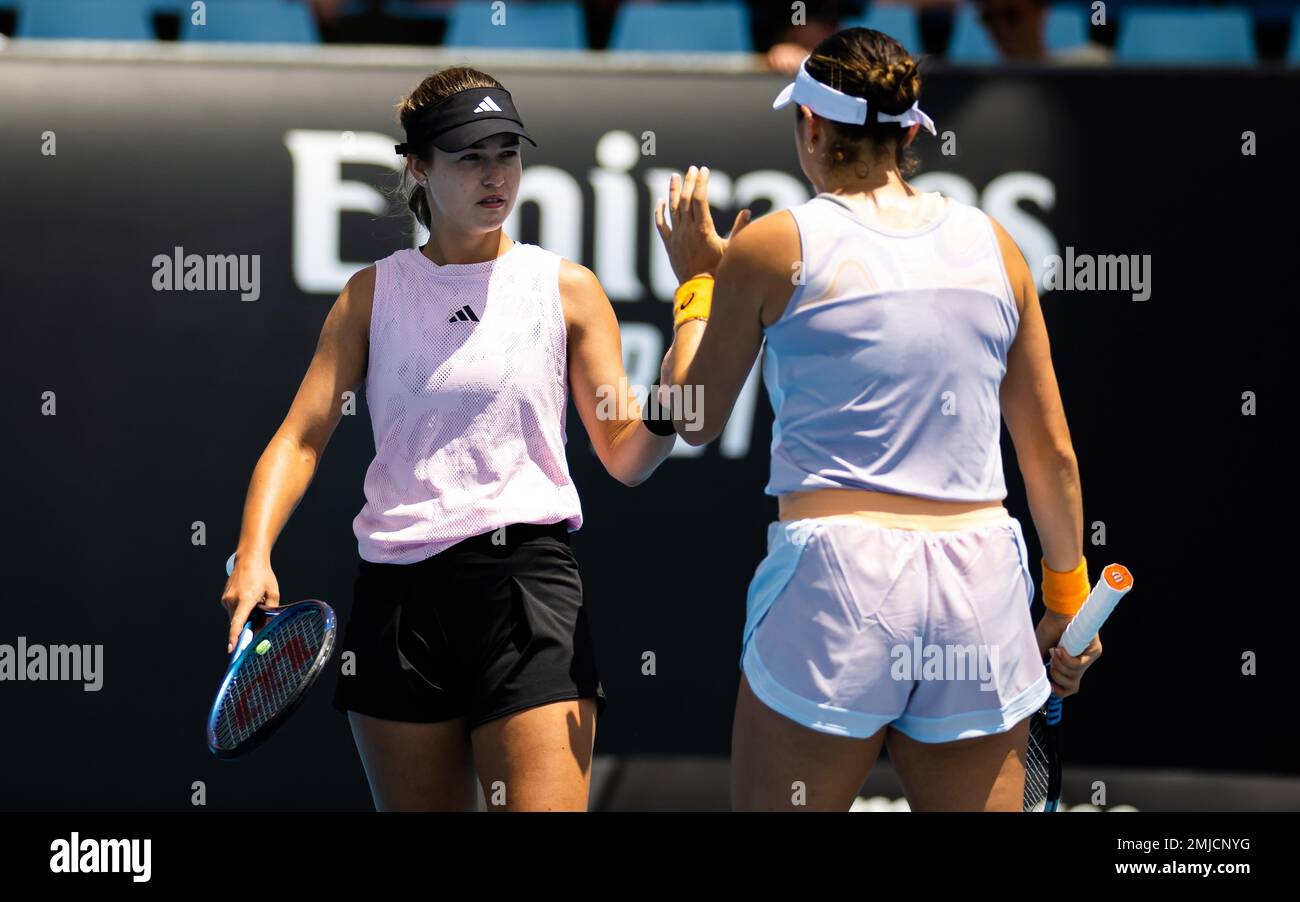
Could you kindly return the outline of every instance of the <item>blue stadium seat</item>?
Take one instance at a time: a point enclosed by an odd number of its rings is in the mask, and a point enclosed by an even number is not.
[[[704,2],[698,3],[668,2],[664,3],[628,3],[618,9],[609,41],[609,50],[619,51],[708,52],[753,52],[748,10],[741,2]]]
[[[946,54],[946,59],[952,63],[975,64],[997,63],[1001,58],[1000,52],[980,20],[978,7],[972,4],[967,4],[958,8],[954,14],[952,32]]]
[[[1135,8],[1161,7],[1188,8],[1201,8],[1214,5],[1218,0],[1106,0],[1106,12],[1108,21],[1120,21],[1126,12]]]
[[[1049,51],[1060,51],[1080,46],[1090,41],[1090,24],[1088,4],[1060,4],[1049,7],[1045,25],[1045,41]]]
[[[179,40],[201,42],[318,43],[320,39],[317,24],[307,3],[278,0],[208,0],[206,8],[206,25],[194,25],[192,16],[182,13]]]
[[[1251,16],[1246,10],[1238,7],[1221,7],[1205,9],[1186,9],[1134,7],[1125,11],[1120,23],[1115,59],[1118,63],[1139,64],[1250,65],[1257,61]]]
[[[1300,11],[1297,11],[1292,21],[1290,42],[1286,56],[1286,64],[1293,66],[1300,66]]]
[[[512,0],[504,6],[505,25],[493,24],[493,4],[485,2],[460,2],[451,11],[444,45],[460,47],[574,50],[588,48],[585,19],[579,2],[529,3]]]
[[[1002,59],[1002,54],[980,20],[977,5],[969,4],[959,8],[954,17],[953,31],[946,56],[950,62],[973,64],[995,63]],[[1087,43],[1089,39],[1089,21],[1087,7],[1083,5],[1061,4],[1049,7],[1044,30],[1044,40],[1049,51],[1060,51]]]
[[[844,20],[841,24],[841,28],[862,27],[882,32],[892,37],[914,56],[922,51],[917,13],[913,8],[906,6],[884,6],[873,4],[864,16]]]
[[[15,37],[20,38],[142,40],[154,40],[156,36],[153,27],[149,0],[115,0],[108,2],[101,0],[23,0],[18,6]]]
[[[164,12],[180,16],[192,16],[192,0],[144,0],[145,4],[152,8],[154,12]],[[233,2],[258,2],[266,4],[292,4],[309,5],[309,0],[233,0]],[[215,7],[232,2],[232,0],[205,0],[208,13]],[[41,0],[26,0],[26,2],[41,2]]]

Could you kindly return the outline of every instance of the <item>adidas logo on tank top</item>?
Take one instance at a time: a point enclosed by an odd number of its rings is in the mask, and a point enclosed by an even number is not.
[[[567,339],[558,285],[559,256],[534,245],[517,242],[506,253],[488,262],[439,266],[412,247],[378,260],[365,388],[376,452],[364,478],[365,504],[352,523],[362,559],[379,563],[416,563],[465,539],[514,523],[566,523],[571,531],[582,525],[581,505],[566,462]]]

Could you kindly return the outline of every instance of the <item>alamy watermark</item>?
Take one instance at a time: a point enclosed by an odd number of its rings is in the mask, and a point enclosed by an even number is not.
[[[703,385],[654,385],[647,387],[643,385],[629,385],[626,377],[620,377],[618,385],[602,384],[596,388],[597,401],[596,414],[599,420],[629,420],[631,404],[633,399],[642,412],[642,418],[658,420],[671,416],[683,420],[685,431],[694,432],[702,428]]]
[[[131,873],[133,882],[148,882],[151,877],[151,839],[82,839],[78,832],[73,832],[69,839],[55,839],[50,846],[51,853],[50,867],[51,873]]]
[[[1069,291],[1130,291],[1133,301],[1146,301],[1151,295],[1151,255],[1104,255],[1076,254],[1073,246],[1067,246],[1065,258],[1054,254],[1046,257],[1042,283],[1045,289]]]
[[[921,636],[916,635],[910,644],[895,644],[890,651],[891,662],[890,673],[892,679],[900,681],[979,681],[981,691],[993,691],[997,688],[994,678],[998,670],[998,646],[970,644],[923,644]]]
[[[152,286],[157,291],[218,291],[239,290],[241,301],[256,301],[260,296],[260,254],[199,255],[185,253],[183,247],[175,246],[171,256],[159,253],[151,261],[154,271]]]
[[[103,687],[103,645],[54,645],[28,644],[25,636],[19,636],[15,645],[0,644],[0,681],[76,681],[84,683],[84,691],[97,692]]]

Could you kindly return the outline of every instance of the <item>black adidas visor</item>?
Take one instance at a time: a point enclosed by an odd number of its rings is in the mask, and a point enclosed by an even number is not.
[[[486,88],[475,88],[455,93],[440,103],[421,111],[407,132],[405,143],[395,145],[396,152],[402,156],[408,153],[419,154],[430,142],[443,152],[458,152],[490,136],[504,133],[517,135],[536,146],[536,142],[526,132],[508,92],[502,89]]]

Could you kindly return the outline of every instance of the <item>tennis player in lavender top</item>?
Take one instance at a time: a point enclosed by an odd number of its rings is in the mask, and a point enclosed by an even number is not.
[[[695,446],[718,437],[759,351],[774,418],[768,493],[778,498],[779,519],[767,528],[768,552],[749,585],[732,744],[732,801],[737,809],[847,810],[885,745],[913,810],[1022,810],[1028,719],[1050,696],[1076,693],[1083,672],[1102,652],[1097,638],[1076,658],[1054,647],[1090,589],[1083,555],[1080,481],[1031,272],[1007,231],[980,210],[907,184],[910,142],[935,125],[919,106],[920,80],[915,60],[894,39],[874,30],[852,27],[824,39],[773,105],[792,109],[798,162],[817,193],[813,200],[754,220],[742,210],[725,241],[714,230],[707,200],[708,168],[691,167],[656,208],[656,222],[681,285],[674,306],[675,340],[664,360],[661,382],[673,392],[702,391],[702,419],[679,433]],[[1029,611],[1035,591],[1020,525],[1002,505],[1006,492],[999,441],[1001,421],[1008,425],[1041,544],[1045,614],[1035,628]]]

